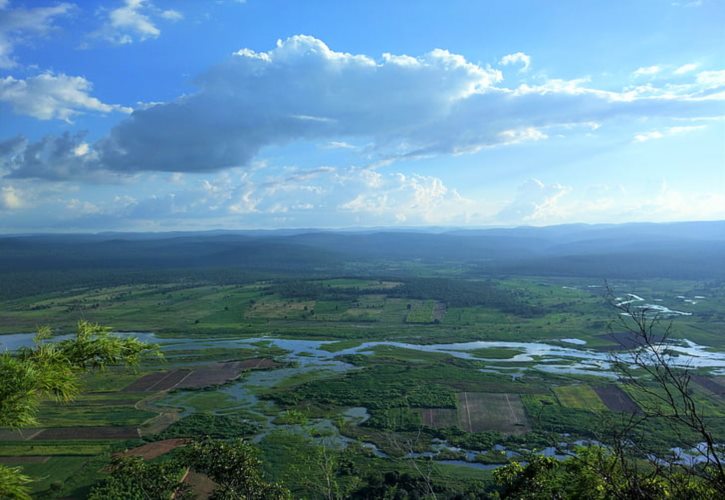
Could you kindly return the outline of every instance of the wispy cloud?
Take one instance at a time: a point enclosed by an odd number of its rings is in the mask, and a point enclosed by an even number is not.
[[[646,76],[653,76],[660,73],[663,68],[657,65],[650,66],[637,68],[633,73],[633,76],[637,77]]]
[[[44,36],[56,27],[55,23],[57,19],[70,13],[75,9],[75,5],[70,3],[60,3],[54,6],[29,8],[23,7],[9,7],[9,2],[0,2],[0,68],[11,68],[17,65],[17,61],[13,57],[13,52],[17,44],[23,43],[36,37]]]
[[[676,68],[673,72],[675,75],[683,75],[691,72],[695,70],[699,67],[699,65],[694,63],[688,63],[680,66]]]
[[[679,126],[671,127],[660,130],[654,130],[647,132],[639,133],[634,136],[633,142],[638,143],[661,139],[672,136],[696,131],[704,129],[706,125],[698,125],[696,126]]]

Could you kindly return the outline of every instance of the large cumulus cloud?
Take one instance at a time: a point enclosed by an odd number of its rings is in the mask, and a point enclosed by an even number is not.
[[[244,49],[197,78],[198,91],[170,102],[135,111],[104,138],[83,150],[81,137],[45,138],[42,147],[29,143],[11,158],[0,159],[0,168],[13,177],[64,178],[83,177],[104,172],[130,174],[142,171],[205,172],[247,165],[265,146],[285,144],[297,140],[343,140],[356,137],[366,138],[378,159],[474,151],[490,146],[546,138],[548,128],[598,122],[621,116],[649,117],[654,116],[690,117],[722,114],[722,86],[699,82],[667,88],[639,87],[616,92],[592,88],[586,80],[565,81],[547,80],[533,86],[503,87],[501,71],[468,61],[462,56],[438,49],[418,57],[385,54],[378,59],[333,51],[320,40],[307,36],[297,36],[279,42],[274,49],[262,53]],[[31,152],[50,148],[61,161],[39,165],[43,158]]]

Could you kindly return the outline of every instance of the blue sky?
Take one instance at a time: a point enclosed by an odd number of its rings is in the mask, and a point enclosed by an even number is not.
[[[0,232],[234,229],[292,227],[417,226],[497,226],[725,219],[725,2],[720,0],[504,1],[195,1],[129,0],[69,2],[0,0]]]

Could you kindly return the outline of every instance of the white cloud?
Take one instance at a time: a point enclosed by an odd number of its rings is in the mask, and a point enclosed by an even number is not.
[[[105,112],[117,111],[130,113],[132,109],[104,103],[88,94],[92,89],[92,83],[82,77],[76,77],[63,74],[44,73],[24,80],[14,78],[10,76],[0,79],[0,101],[8,102],[16,113],[28,115],[42,120],[59,119],[68,121],[75,115],[86,111]]]
[[[107,12],[105,24],[93,35],[107,40],[113,43],[122,45],[144,40],[159,38],[161,31],[157,24],[157,20],[176,22],[183,19],[183,13],[172,9],[164,10],[158,9],[153,3],[147,0],[124,0],[121,6]]]
[[[643,132],[635,135],[633,141],[636,143],[646,142],[652,140],[662,139],[666,137],[687,133],[703,129],[707,126],[704,125],[699,125],[695,126],[677,126],[671,127],[661,130],[655,130],[647,132]]]
[[[447,187],[440,178],[432,176],[412,175],[407,176],[400,173],[389,175],[372,189],[367,189],[337,206],[340,211],[365,215],[366,226],[375,223],[439,224],[468,219],[473,211],[474,202],[461,196],[457,190]]]
[[[174,21],[178,21],[182,19],[183,19],[183,14],[180,12],[175,10],[169,9],[170,10],[165,10],[161,12],[160,16],[165,19],[167,20]]]
[[[692,0],[688,1],[676,1],[671,3],[672,6],[679,7],[699,7],[703,5],[703,0]]]
[[[524,72],[528,71],[531,63],[531,57],[523,52],[516,52],[516,53],[505,55],[499,62],[500,65],[512,65],[519,64],[522,66],[519,71]]]
[[[124,176],[142,171],[207,172],[249,166],[264,147],[305,140],[336,147],[351,144],[366,144],[356,152],[367,165],[385,165],[401,159],[474,152],[486,147],[545,139],[550,130],[569,134],[590,123],[604,124],[620,117],[690,119],[722,115],[720,101],[725,100],[725,72],[700,72],[695,82],[656,86],[649,84],[616,91],[596,88],[586,79],[550,79],[536,85],[503,86],[501,71],[469,62],[463,56],[437,49],[421,56],[387,55],[378,60],[369,56],[335,51],[311,36],[295,36],[279,42],[272,50],[258,53],[245,48],[197,78],[198,91],[172,101],[138,109],[103,138],[90,147],[82,169],[70,169],[65,172],[113,171]],[[56,177],[54,165],[26,167],[23,162],[14,162],[12,175],[19,178],[44,174]]]
[[[676,75],[683,75],[691,72],[695,70],[699,67],[699,65],[694,63],[689,63],[682,65],[681,65],[672,72]]]
[[[89,144],[85,142],[83,142],[79,144],[73,149],[73,152],[76,156],[81,157],[87,155],[89,151]]]
[[[697,83],[701,84],[707,88],[715,88],[725,86],[725,70],[716,70],[712,71],[703,71],[697,74],[696,79]]]
[[[541,131],[533,127],[525,127],[527,128],[514,129],[502,131],[499,135],[502,137],[504,144],[516,144],[524,142],[528,142],[544,140],[548,138],[548,135]]]
[[[657,65],[652,65],[654,66],[641,67],[633,72],[633,76],[637,77],[644,76],[652,76],[657,74],[662,71],[662,67]]]
[[[40,36],[44,36],[55,27],[54,23],[56,19],[69,13],[74,9],[74,5],[70,3],[62,3],[49,7],[38,7],[30,8],[20,7],[7,9],[9,4],[6,0],[0,6],[0,55],[0,68],[10,68],[16,66],[17,62],[13,59],[12,54],[16,45]]]
[[[355,146],[344,141],[329,141],[324,147],[327,149],[356,149],[356,147]]]
[[[15,210],[23,207],[25,203],[19,190],[12,186],[7,185],[0,188],[0,210]]]
[[[557,218],[562,209],[560,205],[561,199],[572,191],[571,187],[566,186],[556,183],[548,185],[537,179],[533,178],[528,180],[519,187],[515,198],[496,214],[495,219],[498,223],[510,224],[533,223],[547,223],[551,220]]]
[[[653,131],[636,134],[634,137],[634,142],[647,142],[645,141],[660,139],[665,137],[665,135],[662,131]]]
[[[82,201],[76,198],[72,198],[66,202],[65,208],[79,215],[89,215],[101,213],[102,211],[96,204],[86,201]]]

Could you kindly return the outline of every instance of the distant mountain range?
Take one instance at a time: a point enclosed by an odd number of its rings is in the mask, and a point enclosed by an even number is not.
[[[574,276],[603,278],[656,277],[703,279],[725,277],[725,220],[712,222],[646,223],[611,225],[568,225],[503,229],[447,229],[443,228],[399,230],[385,229],[319,231],[315,229],[149,233],[53,234],[21,235],[0,237],[0,272],[89,269],[237,268],[274,271],[337,269],[355,262],[361,263],[419,261],[433,264],[462,263],[483,274]]]

